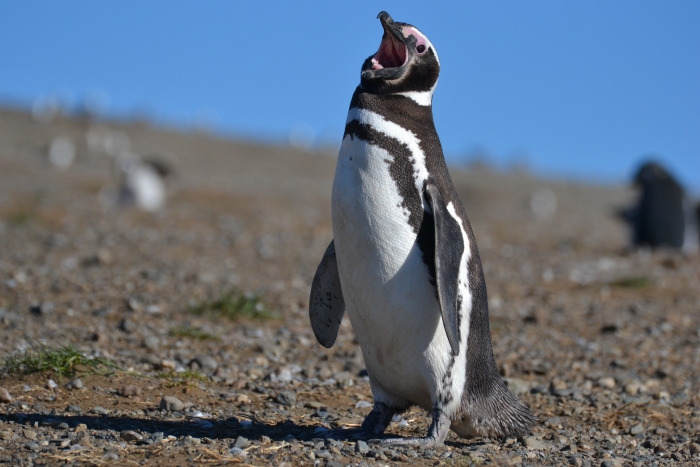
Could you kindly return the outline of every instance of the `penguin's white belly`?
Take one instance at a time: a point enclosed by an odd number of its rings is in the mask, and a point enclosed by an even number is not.
[[[385,150],[357,138],[346,136],[342,143],[334,180],[332,205],[334,239],[343,294],[350,319],[360,344],[374,390],[376,386],[393,403],[407,402],[429,408],[433,404],[444,374],[452,363],[449,343],[443,325],[435,287],[416,241],[417,235],[408,222],[409,215],[388,168],[393,157]]]

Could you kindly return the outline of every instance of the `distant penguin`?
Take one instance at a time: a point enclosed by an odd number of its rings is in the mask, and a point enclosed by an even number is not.
[[[164,207],[166,198],[166,188],[164,179],[157,167],[142,159],[139,155],[129,151],[124,151],[114,158],[114,175],[118,182],[118,188],[106,187],[100,193],[100,201],[107,207],[136,205],[142,210],[156,212]]]
[[[346,308],[362,350],[374,399],[374,407],[355,434],[374,438],[384,432],[394,415],[416,405],[432,412],[432,423],[426,438],[383,438],[383,444],[442,445],[450,428],[462,436],[516,437],[528,434],[535,421],[528,406],[509,392],[497,369],[491,346],[486,287],[475,239],[466,214],[449,175],[433,120],[432,99],[440,68],[437,52],[426,36],[411,24],[395,22],[385,11],[378,15],[384,30],[379,50],[362,65],[361,82],[353,94],[338,159],[332,194],[332,220],[334,237],[317,268],[310,294],[310,322],[317,338],[324,347],[333,346]]]
[[[634,177],[633,182],[640,192],[639,197],[636,204],[623,212],[623,217],[630,225],[632,232],[632,244],[637,247],[648,247],[655,248],[664,247],[678,249],[690,254],[697,252],[699,242],[697,205],[689,199],[680,183],[663,167],[655,162],[646,162],[639,168]]]

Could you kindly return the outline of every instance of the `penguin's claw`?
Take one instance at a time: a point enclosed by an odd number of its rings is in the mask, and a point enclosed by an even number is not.
[[[413,446],[432,447],[442,446],[449,432],[451,421],[439,408],[434,408],[432,415],[432,422],[426,437],[422,438],[415,437],[407,438],[385,438],[377,440],[382,446],[403,445]]]

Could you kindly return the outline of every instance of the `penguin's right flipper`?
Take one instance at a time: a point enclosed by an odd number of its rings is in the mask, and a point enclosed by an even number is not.
[[[309,313],[311,325],[314,333],[320,344],[329,349],[334,345],[345,310],[345,306],[337,264],[334,242],[330,242],[318,267],[312,282],[309,303]]]

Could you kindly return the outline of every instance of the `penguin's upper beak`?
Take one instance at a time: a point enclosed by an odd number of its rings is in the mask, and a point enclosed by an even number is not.
[[[410,49],[400,26],[396,24],[387,12],[381,11],[378,16],[383,27],[384,33],[378,50],[371,58],[371,68],[364,70],[362,74],[364,78],[372,79],[375,78],[394,79],[402,74],[398,69],[403,67],[410,59]]]

